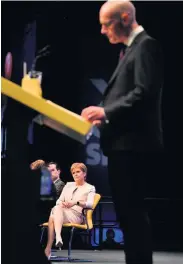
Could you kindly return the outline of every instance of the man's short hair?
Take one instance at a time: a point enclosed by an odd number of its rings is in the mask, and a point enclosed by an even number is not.
[[[61,170],[60,167],[57,162],[51,162],[53,161],[47,163],[47,167],[50,165],[55,165],[57,170]]]

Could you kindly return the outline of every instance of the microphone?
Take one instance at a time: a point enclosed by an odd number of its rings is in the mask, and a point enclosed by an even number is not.
[[[38,55],[34,58],[31,68],[30,73],[30,78],[36,78],[37,76],[35,69],[36,67],[36,63],[38,59],[48,55],[49,53],[50,55],[50,51],[46,50],[51,46],[49,45],[46,46],[37,52]]]

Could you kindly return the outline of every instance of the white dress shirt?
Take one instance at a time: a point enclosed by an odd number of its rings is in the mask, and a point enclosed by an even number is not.
[[[133,30],[132,31],[130,34],[126,43],[124,43],[125,45],[130,46],[134,40],[136,36],[142,32],[143,30],[144,32],[144,28],[143,27],[139,25],[138,27]]]

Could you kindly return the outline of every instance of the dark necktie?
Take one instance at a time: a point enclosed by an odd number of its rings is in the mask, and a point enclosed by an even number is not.
[[[126,52],[127,48],[127,46],[124,46],[121,50],[119,56],[119,62],[122,58],[123,59],[124,56]]]

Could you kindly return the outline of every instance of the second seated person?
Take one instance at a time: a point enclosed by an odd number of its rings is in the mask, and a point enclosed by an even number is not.
[[[92,208],[94,202],[95,190],[95,186],[91,185],[86,182],[87,172],[87,167],[82,163],[73,163],[70,170],[74,180],[74,182],[68,182],[65,186],[59,198],[56,203],[56,206],[52,209],[49,220],[52,224],[55,232],[56,238],[56,247],[62,248],[63,244],[61,233],[62,227],[64,223],[70,223],[81,224],[83,221],[82,208]],[[45,251],[46,256],[50,256],[52,244],[47,244]]]

